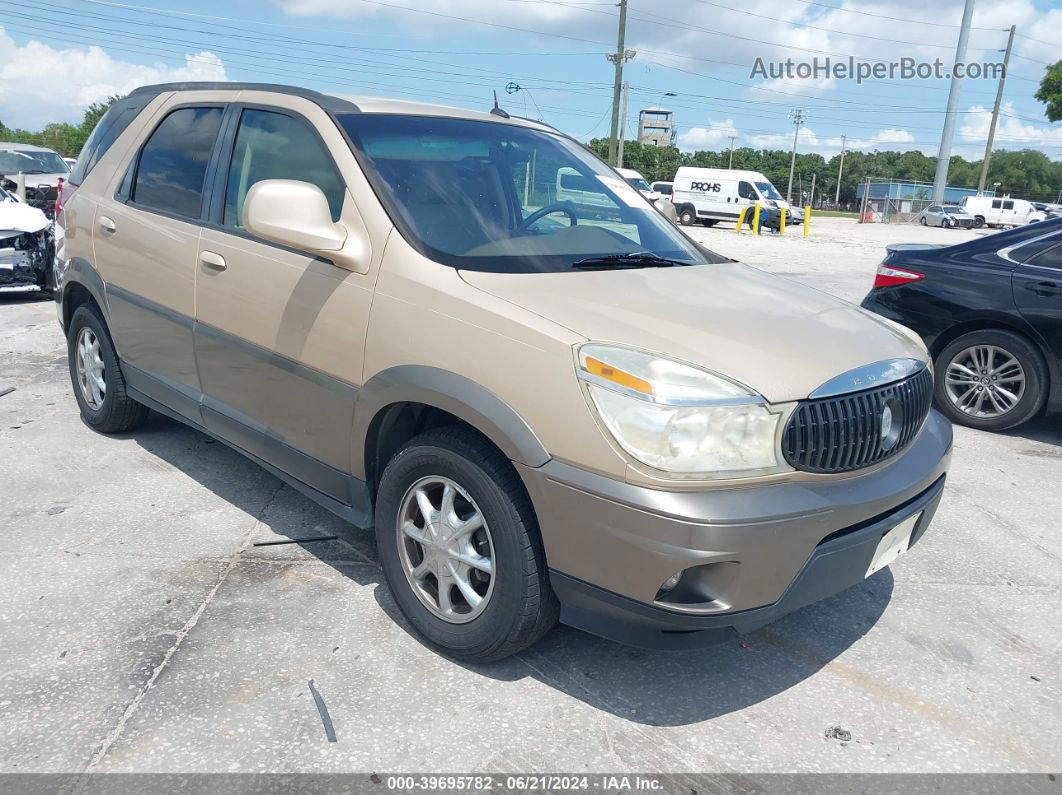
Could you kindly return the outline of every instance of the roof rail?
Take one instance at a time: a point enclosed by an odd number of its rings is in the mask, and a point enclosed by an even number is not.
[[[356,112],[360,110],[356,104],[346,99],[298,87],[280,84],[245,82],[191,81],[149,85],[139,87],[130,92],[129,96],[146,94],[155,95],[170,91],[253,90],[276,92],[304,98],[329,111],[344,112]]]

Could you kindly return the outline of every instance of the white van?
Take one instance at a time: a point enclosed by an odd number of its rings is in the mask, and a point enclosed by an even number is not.
[[[1002,197],[980,196],[966,196],[961,200],[960,204],[968,214],[974,216],[976,229],[985,226],[1015,226],[1044,220],[1047,215],[1037,210],[1028,200],[1014,199],[1007,196]]]
[[[647,180],[638,172],[632,169],[619,167],[615,169],[628,183],[652,203],[664,197],[663,193],[658,192],[650,186]]]
[[[760,202],[763,206],[785,210],[791,214],[790,207],[766,176],[759,172],[740,170],[690,167],[679,167],[673,182],[672,200],[676,207],[680,223],[688,225],[699,221],[710,227],[720,221],[736,221],[744,208]]]

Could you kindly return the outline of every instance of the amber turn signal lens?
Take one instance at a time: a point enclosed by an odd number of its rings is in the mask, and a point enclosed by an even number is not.
[[[591,356],[586,356],[584,366],[589,373],[621,386],[646,394],[652,394],[651,385],[645,380],[613,367]]]

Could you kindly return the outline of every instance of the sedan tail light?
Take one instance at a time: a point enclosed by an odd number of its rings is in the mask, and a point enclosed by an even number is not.
[[[911,283],[925,278],[924,274],[910,270],[882,264],[878,266],[873,286],[875,288],[881,288],[894,286]]]

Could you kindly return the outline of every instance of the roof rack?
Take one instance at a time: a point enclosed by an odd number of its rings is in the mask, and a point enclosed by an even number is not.
[[[279,84],[247,82],[190,81],[159,84],[137,87],[128,96],[149,94],[156,95],[171,91],[199,91],[228,90],[232,91],[251,90],[267,91],[301,97],[314,103],[326,110],[336,112],[359,112],[359,108],[355,103],[335,96],[293,86]]]

